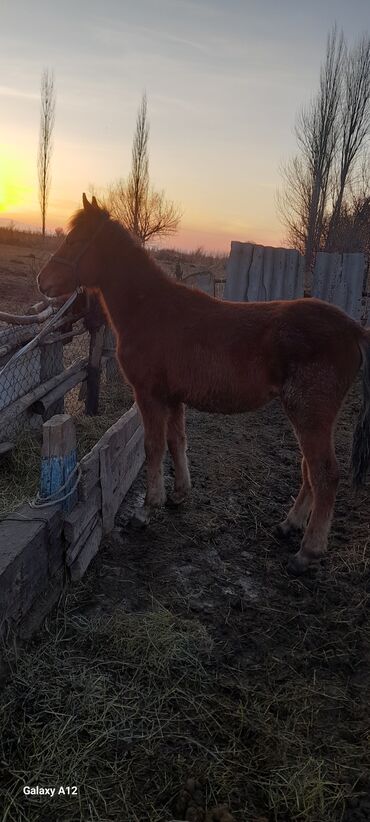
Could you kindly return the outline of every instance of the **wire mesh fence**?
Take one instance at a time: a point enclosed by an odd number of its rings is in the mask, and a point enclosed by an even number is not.
[[[0,519],[6,517],[19,505],[33,498],[38,489],[40,479],[41,433],[42,424],[55,414],[68,413],[75,419],[78,459],[82,458],[133,403],[132,391],[121,378],[115,354],[115,339],[112,331],[105,325],[105,319],[96,306],[81,307],[38,341],[31,351],[22,354],[21,348],[40,331],[40,324],[32,323],[26,327],[10,326],[0,322]],[[18,358],[11,362],[16,352]],[[2,367],[9,364],[2,373]]]
[[[73,307],[73,311],[57,322],[46,336],[42,337],[31,350],[22,350],[25,344],[33,340],[41,327],[36,321],[23,325],[8,325],[0,322],[0,445],[7,439],[12,439],[25,428],[37,428],[54,414],[65,411],[73,415],[82,413],[89,404],[89,413],[96,413],[98,409],[98,395],[101,378],[102,365],[107,370],[107,360],[115,357],[115,343],[112,333],[106,329],[104,318],[98,301],[86,301],[84,294]],[[94,367],[90,366],[94,356]]]

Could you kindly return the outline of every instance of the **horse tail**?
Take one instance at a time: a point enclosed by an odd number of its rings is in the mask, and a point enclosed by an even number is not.
[[[352,458],[353,481],[356,488],[364,484],[368,468],[370,464],[370,328],[365,333],[360,343],[360,347],[362,355],[362,361],[363,403],[353,437]]]

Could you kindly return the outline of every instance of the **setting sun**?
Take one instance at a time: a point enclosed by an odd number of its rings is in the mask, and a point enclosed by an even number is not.
[[[23,207],[26,199],[30,192],[30,186],[25,185],[26,176],[26,171],[23,163],[16,154],[7,146],[2,145],[0,148],[0,212],[4,212],[13,211]]]

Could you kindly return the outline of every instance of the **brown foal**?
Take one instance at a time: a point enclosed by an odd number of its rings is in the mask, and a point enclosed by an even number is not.
[[[341,404],[363,363],[364,405],[354,437],[353,461],[355,481],[364,482],[370,455],[370,330],[365,330],[338,308],[316,299],[246,303],[225,302],[187,288],[166,275],[142,246],[93,199],[91,204],[83,194],[83,208],[72,217],[67,237],[39,274],[38,283],[41,292],[51,297],[70,294],[78,285],[96,291],[117,335],[117,352],[123,375],[132,386],[143,418],[147,464],[146,510],[165,503],[165,494],[162,463],[167,442],[175,470],[174,504],[186,499],[191,486],[186,454],[185,405],[209,412],[235,413],[258,409],[277,396],[293,426],[302,452],[302,485],[297,498],[279,529],[285,535],[292,529],[305,529],[300,549],[291,562],[292,571],[301,572],[325,553],[338,482],[338,469],[333,440],[335,423]]]

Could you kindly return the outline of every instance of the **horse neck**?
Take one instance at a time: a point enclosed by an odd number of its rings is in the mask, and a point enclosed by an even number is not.
[[[109,247],[109,251],[104,253],[104,280],[100,286],[100,290],[103,303],[117,331],[122,327],[126,327],[137,317],[140,306],[150,298],[153,305],[159,300],[167,284],[167,277],[157,264],[142,247],[136,244],[131,237],[122,236],[118,233],[113,244]]]

